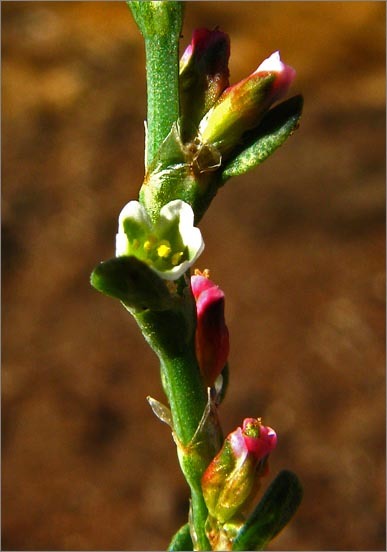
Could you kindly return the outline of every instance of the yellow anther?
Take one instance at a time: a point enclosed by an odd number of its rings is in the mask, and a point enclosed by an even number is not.
[[[152,244],[150,240],[146,240],[144,243],[143,247],[146,252],[149,252],[151,250],[152,246]]]
[[[151,234],[147,237],[149,238],[144,242],[143,247],[146,252],[148,252],[156,245],[158,240],[157,241],[157,237]]]
[[[171,251],[171,248],[169,242],[166,240],[162,240],[157,248],[157,252],[158,256],[162,258],[166,258],[170,255]]]
[[[181,259],[183,255],[183,252],[176,252],[172,257],[171,261],[173,266],[175,266],[179,264]]]
[[[132,245],[133,249],[136,249],[134,250],[138,249],[139,245],[140,245],[140,243],[138,239],[134,239],[132,242]]]
[[[210,271],[209,269],[205,269],[202,271],[198,270],[200,269],[195,269],[194,272],[195,275],[201,276],[206,278],[209,279],[210,275]]]

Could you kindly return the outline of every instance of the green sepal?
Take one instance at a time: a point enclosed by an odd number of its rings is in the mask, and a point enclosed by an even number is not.
[[[296,475],[289,470],[282,470],[269,487],[261,500],[243,526],[236,535],[233,545],[232,550],[238,551],[253,550],[263,550],[266,546],[285,526],[293,516],[301,502],[303,493],[301,485]]]
[[[302,95],[297,95],[282,103],[267,112],[260,123],[258,127],[246,134],[243,139],[243,149],[236,154],[230,162],[228,162],[222,173],[222,179],[224,183],[229,177],[241,175],[256,167],[268,158],[298,128],[300,118],[302,113],[303,99]]]
[[[187,551],[193,551],[193,544],[192,539],[190,533],[190,528],[188,523],[180,528],[175,534],[172,539],[169,545],[167,550],[168,552]]]
[[[158,311],[165,310],[171,307],[173,300],[165,283],[148,265],[133,256],[123,256],[110,259],[99,264],[92,272],[90,281],[92,286],[97,290],[107,295],[118,299],[123,302],[126,307],[135,311],[140,311],[147,309]]]

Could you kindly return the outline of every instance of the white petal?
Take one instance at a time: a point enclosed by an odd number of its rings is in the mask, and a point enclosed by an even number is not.
[[[176,280],[180,277],[187,271],[191,264],[189,261],[185,261],[179,265],[176,266],[169,270],[163,271],[159,271],[152,266],[150,266],[161,278],[167,280],[172,281]]]
[[[272,54],[259,65],[255,72],[267,71],[270,72],[280,72],[284,69],[284,65],[280,58],[280,54],[278,50]]]
[[[125,233],[121,232],[116,234],[116,257],[122,256],[128,254],[128,247],[129,245],[127,237]]]
[[[193,224],[194,216],[193,211],[190,205],[181,200],[173,200],[167,204],[162,207],[160,211],[160,219],[165,219],[168,221],[172,221],[175,219],[185,219],[192,228]]]
[[[192,228],[190,235],[185,241],[183,236],[184,243],[188,246],[189,251],[190,263],[193,264],[203,251],[205,246],[203,238],[201,232],[198,228]]]
[[[128,218],[134,219],[142,226],[143,226],[149,230],[151,229],[151,222],[148,214],[143,206],[137,201],[132,200],[125,205],[121,211],[119,216],[118,227],[119,232],[123,231],[123,221]]]

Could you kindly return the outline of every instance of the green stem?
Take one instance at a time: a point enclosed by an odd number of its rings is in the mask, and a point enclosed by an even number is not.
[[[189,445],[200,422],[207,403],[207,396],[197,363],[193,342],[184,313],[178,310],[156,312],[147,310],[142,313],[136,314],[135,317],[147,342],[156,353],[160,360],[163,385],[169,401],[174,424],[174,431],[181,444],[185,447]]]
[[[161,370],[163,382],[169,401],[174,427],[174,431],[179,443],[178,450],[180,465],[191,491],[191,508],[192,522],[196,536],[196,550],[210,550],[209,544],[205,530],[205,523],[208,515],[208,511],[202,495],[201,480],[204,471],[218,450],[212,442],[194,443],[192,439],[201,421],[207,403],[207,399],[194,355],[188,349],[185,355],[161,360]]]
[[[168,397],[174,423],[174,428],[176,435],[183,446],[188,446],[199,424],[206,406],[206,396],[201,378],[197,368],[196,359],[188,350],[183,356],[178,356],[170,358],[161,358],[161,370],[163,377],[164,386]]]
[[[192,519],[193,526],[196,534],[196,546],[195,550],[199,550],[206,551],[211,549],[211,546],[207,537],[205,529],[206,522],[208,515],[208,511],[203,498],[202,492],[195,492],[191,487],[191,497]]]
[[[128,4],[145,40],[147,87],[147,133],[146,156],[146,170],[150,166],[161,144],[171,130],[172,124],[179,119],[179,41],[182,24],[184,7],[182,2],[165,0],[163,1],[129,1]]]
[[[204,431],[213,438],[193,440],[207,405],[207,394],[198,367],[194,349],[193,332],[188,328],[186,315],[181,310],[160,312],[148,311],[136,315],[136,319],[146,340],[158,356],[160,360],[162,381],[170,406],[173,422],[173,430],[178,443],[178,454],[182,470],[191,490],[192,521],[197,538],[197,545],[199,550],[209,550],[209,545],[204,526],[208,513],[203,498],[201,488],[201,478],[205,469],[219,448],[219,428],[216,420],[208,419]]]
[[[207,438],[201,436],[196,442],[193,438],[200,424],[207,405],[207,394],[196,359],[194,341],[194,324],[195,316],[191,301],[191,312],[179,309],[161,312],[147,311],[135,316],[145,338],[158,356],[160,361],[162,382],[169,402],[173,421],[173,429],[178,445],[178,455],[182,470],[191,490],[191,513],[196,549],[209,551],[210,547],[205,531],[205,523],[208,513],[201,490],[201,476],[219,447],[219,428],[216,421],[210,418],[206,421],[205,430],[208,434]],[[183,17],[183,3],[169,0],[161,1],[130,1],[128,4],[145,41],[148,107],[147,114],[146,171],[150,167],[162,143],[170,132],[173,123],[179,119],[179,66],[178,49]]]

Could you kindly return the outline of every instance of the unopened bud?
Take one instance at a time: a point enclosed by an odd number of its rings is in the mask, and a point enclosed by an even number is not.
[[[222,93],[229,86],[229,74],[228,63],[230,52],[230,42],[227,34],[218,30],[210,30],[202,28],[194,30],[190,44],[186,49],[180,61],[180,99],[182,119],[181,123],[183,140],[186,141],[192,138],[196,133],[198,124],[206,112],[210,110]]]
[[[243,426],[238,428],[227,436],[222,448],[207,468],[202,477],[202,485],[203,495],[210,515],[222,524],[241,514],[246,507],[257,490],[257,484],[264,471],[268,454],[275,448],[277,440],[276,432],[269,427],[262,425],[260,419],[248,418],[243,421]]]
[[[281,61],[279,52],[275,52],[270,57],[263,61],[251,75],[225,90],[215,105],[200,122],[199,129],[200,136],[203,143],[212,143],[223,155],[229,153],[239,142],[245,132],[252,129],[258,125],[263,115],[273,103],[285,96],[290,85],[295,77],[295,70]]]
[[[191,277],[191,288],[196,302],[197,320],[195,340],[196,344],[196,355],[201,372],[207,386],[212,387],[216,379],[222,371],[226,364],[229,352],[229,333],[225,322],[224,311],[225,298],[222,290],[208,278],[202,275],[196,274]]]

